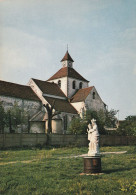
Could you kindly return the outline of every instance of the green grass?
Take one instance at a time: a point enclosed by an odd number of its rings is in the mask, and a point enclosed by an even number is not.
[[[66,158],[73,155],[78,155],[87,153],[88,149],[84,147],[80,148],[74,148],[70,147],[60,148],[36,149],[36,148],[31,149],[5,150],[0,151],[0,194],[17,195],[15,194],[24,195],[31,194],[40,195],[44,194],[47,195],[53,194],[57,195],[62,194],[88,194],[86,195],[95,194],[116,194],[114,195],[123,194],[136,194],[136,146],[126,146],[122,147],[102,147],[101,150],[103,152],[128,151],[124,154],[113,154],[103,155],[101,159],[102,163],[102,169],[103,175],[80,175],[83,171],[83,158]]]

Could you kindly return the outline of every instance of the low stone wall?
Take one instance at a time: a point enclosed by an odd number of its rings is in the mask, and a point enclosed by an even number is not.
[[[50,134],[48,140],[48,144],[52,146],[71,146],[69,145],[78,146],[87,146],[88,144],[87,135],[70,135],[66,134],[68,135],[64,134]]]
[[[107,135],[101,135],[100,138],[100,146],[116,146],[131,145],[136,145],[136,136],[123,136]]]
[[[19,133],[17,134],[0,134],[0,147],[3,148],[10,147],[14,147],[31,146],[35,146],[41,144],[39,145],[43,145],[47,143],[47,135],[45,134],[23,134]]]
[[[18,134],[0,134],[0,148],[13,147],[32,146],[40,145],[59,146],[88,146],[88,142],[87,135],[74,135],[50,134],[48,135],[43,133],[41,134],[37,133],[29,134],[28,133],[24,134]],[[136,137],[132,136],[115,136],[107,135],[103,135],[101,136],[100,137],[100,146],[111,146],[136,145]]]

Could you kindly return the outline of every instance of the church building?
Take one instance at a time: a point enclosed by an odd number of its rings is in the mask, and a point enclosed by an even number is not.
[[[84,112],[89,109],[98,111],[99,109],[105,110],[105,105],[94,86],[89,86],[89,81],[87,80],[76,71],[73,66],[74,61],[70,55],[68,50],[61,61],[62,67],[52,76],[46,81],[44,81],[32,78],[29,81],[27,86],[17,84],[3,81],[0,81],[0,100],[3,104],[6,110],[7,109],[14,105],[14,102],[18,102],[21,107],[28,111],[31,117],[30,122],[30,132],[35,133],[42,133],[47,132],[48,125],[48,119],[47,110],[42,106],[47,104],[50,106],[54,106],[53,112],[58,111],[58,114],[52,118],[52,133],[68,133],[68,127],[72,118],[78,116],[83,117]]]

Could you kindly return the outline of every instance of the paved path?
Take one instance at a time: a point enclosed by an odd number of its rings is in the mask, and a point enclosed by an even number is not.
[[[4,162],[0,162],[0,165],[14,164],[17,163],[30,163],[38,160],[40,159],[33,159],[33,160],[19,161]],[[127,152],[128,151],[122,151],[118,152],[101,152],[102,157],[103,155],[114,154],[123,154]],[[62,159],[63,158],[75,158],[88,156],[88,154],[84,154],[80,155],[75,155],[77,156],[73,155],[65,157],[58,157]]]
[[[127,152],[128,151],[122,151],[118,152],[101,152],[101,154],[102,156],[110,154],[123,154]],[[88,156],[88,154],[83,154],[81,155],[76,155],[78,156],[71,155],[73,156],[62,157],[65,158],[75,158]]]

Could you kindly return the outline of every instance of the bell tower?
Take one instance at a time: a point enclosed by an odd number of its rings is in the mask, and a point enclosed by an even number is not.
[[[73,68],[73,63],[74,61],[70,55],[68,51],[69,50],[67,50],[65,55],[61,61],[62,62],[62,66],[65,67]]]

